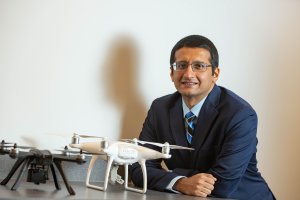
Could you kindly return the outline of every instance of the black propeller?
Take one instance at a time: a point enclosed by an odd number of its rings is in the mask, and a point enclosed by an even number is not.
[[[163,143],[152,142],[139,140],[135,138],[133,139],[121,139],[121,141],[130,142],[144,144],[149,144],[154,145],[160,147],[167,147],[171,149],[181,149],[190,150],[194,150],[193,148],[185,147],[177,145],[171,145],[167,142]]]

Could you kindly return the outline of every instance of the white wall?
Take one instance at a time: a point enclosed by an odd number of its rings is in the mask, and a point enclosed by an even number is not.
[[[189,0],[141,1],[137,0],[121,1],[76,1],[0,0],[0,130],[1,138],[24,145],[32,145],[42,148],[55,149],[69,143],[69,137],[73,132],[103,136],[113,139],[137,136],[147,111],[153,99],[162,95],[173,92],[174,88],[169,77],[169,56],[171,48],[181,38],[190,34],[201,34],[211,39],[219,49],[221,74],[218,84],[231,89],[250,102],[259,115],[258,150],[259,168],[278,199],[300,199],[299,188],[300,177],[298,172],[300,163],[299,155],[300,151],[299,138],[300,123],[297,115],[300,111],[299,77],[300,27],[300,0],[253,0],[243,1],[235,0],[221,1],[213,0],[209,1]],[[60,137],[55,134],[65,135]]]

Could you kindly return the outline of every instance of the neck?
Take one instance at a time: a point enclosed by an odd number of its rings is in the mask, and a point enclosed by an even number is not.
[[[203,99],[204,97],[199,100],[200,99],[196,99],[192,97],[188,97],[184,96],[183,99],[186,105],[189,109],[191,109]]]
[[[210,93],[213,88],[214,85],[213,85],[208,92],[199,96],[183,96],[183,99],[188,108],[190,109],[192,108],[206,97]]]

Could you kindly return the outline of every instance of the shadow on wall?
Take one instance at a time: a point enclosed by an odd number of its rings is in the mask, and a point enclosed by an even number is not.
[[[104,73],[104,77],[100,77],[106,84],[106,92],[108,100],[114,104],[120,112],[122,116],[119,137],[120,139],[129,138],[137,138],[142,128],[143,123],[146,116],[147,111],[140,95],[137,87],[139,82],[138,77],[138,60],[139,56],[137,50],[136,44],[131,38],[124,36],[116,38],[111,46],[110,52],[108,55],[107,61],[105,62]]]

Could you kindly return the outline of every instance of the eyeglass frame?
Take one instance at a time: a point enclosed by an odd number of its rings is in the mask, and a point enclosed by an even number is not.
[[[190,63],[186,61],[177,61],[176,63],[176,61],[171,65],[171,69],[178,72],[187,70],[188,66],[190,66],[191,65],[193,73],[194,72],[204,72],[206,71],[208,67],[213,67],[211,66],[213,65],[209,64],[199,61],[195,61],[191,63]],[[177,68],[176,64],[180,62],[188,65],[186,66],[182,69],[177,69]],[[204,64],[204,68],[202,69],[198,68],[200,69],[195,68],[195,64],[201,64],[202,68]]]

